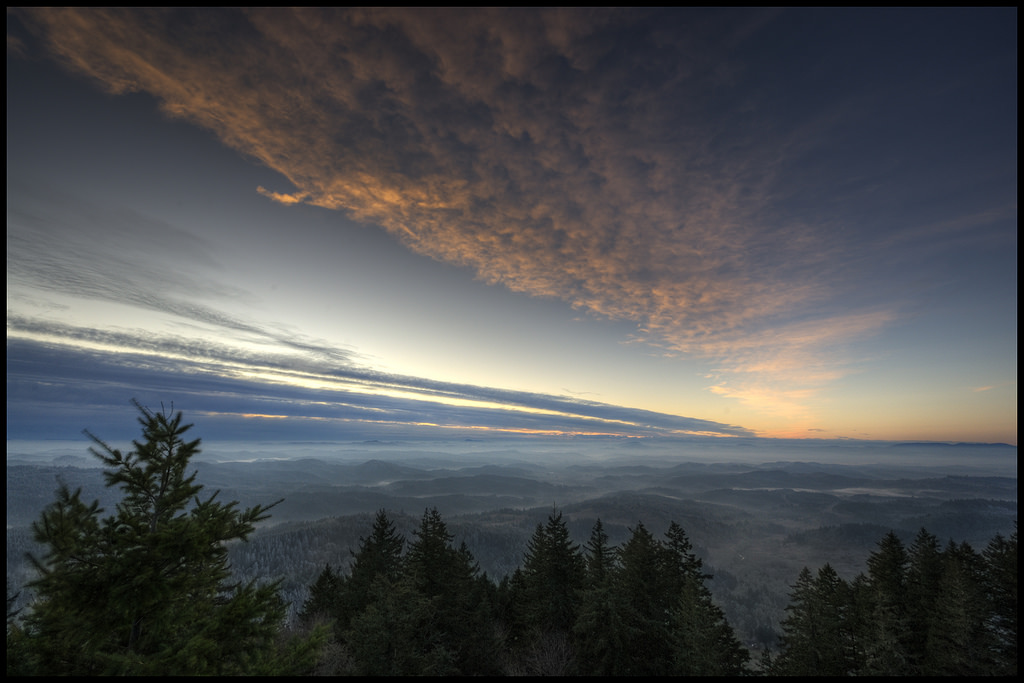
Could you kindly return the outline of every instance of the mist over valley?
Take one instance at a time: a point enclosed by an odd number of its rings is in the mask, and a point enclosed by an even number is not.
[[[996,534],[1013,534],[1017,515],[1016,447],[1000,444],[966,444],[744,440],[506,439],[493,441],[316,443],[207,442],[193,463],[207,494],[219,489],[221,500],[236,500],[244,507],[281,500],[251,540],[231,547],[233,569],[240,578],[283,579],[282,594],[296,611],[323,566],[346,567],[378,510],[386,510],[408,542],[424,510],[437,508],[459,544],[464,541],[483,571],[496,582],[520,566],[531,533],[555,510],[562,512],[574,542],[584,544],[598,518],[613,545],[623,543],[639,522],[660,536],[674,520],[686,531],[713,578],[708,584],[741,639],[750,644],[774,646],[791,587],[801,568],[829,564],[847,579],[864,570],[864,561],[890,529],[908,543],[922,527],[940,538],[981,548]],[[101,469],[82,443],[9,442],[7,471],[8,581],[16,589],[32,576],[24,553],[36,552],[29,528],[52,498],[59,481],[83,490],[83,497],[111,510],[120,493],[104,487]]]

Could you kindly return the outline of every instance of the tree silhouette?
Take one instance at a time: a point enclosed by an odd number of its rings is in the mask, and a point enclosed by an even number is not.
[[[41,575],[28,585],[37,595],[19,635],[26,654],[25,673],[67,675],[119,674],[212,675],[297,672],[310,662],[315,642],[295,643],[285,653],[276,646],[287,607],[278,596],[278,584],[232,584],[226,543],[246,539],[273,506],[257,506],[244,510],[217,500],[217,492],[200,499],[202,487],[188,471],[190,459],[199,453],[199,440],[184,440],[191,425],[182,425],[182,415],[150,411],[137,403],[143,439],[132,442],[134,449],[124,454],[86,431],[96,446],[89,451],[104,463],[106,485],[120,487],[124,495],[113,514],[102,519],[98,502],[87,504],[64,486],[33,527],[35,539],[48,549],[41,559],[30,558]]]

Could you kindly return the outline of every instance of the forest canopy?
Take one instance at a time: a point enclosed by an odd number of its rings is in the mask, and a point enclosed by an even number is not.
[[[924,528],[909,545],[893,532],[885,533],[867,559],[866,570],[848,581],[828,563],[814,571],[805,567],[794,580],[775,653],[742,643],[708,588],[713,578],[682,526],[673,521],[660,537],[637,520],[622,543],[613,546],[599,517],[585,543],[574,542],[562,512],[555,507],[527,541],[520,565],[497,581],[483,572],[466,542],[458,542],[436,507],[428,507],[409,538],[398,531],[390,513],[381,508],[345,566],[325,565],[310,586],[295,623],[288,624],[279,579],[236,580],[227,546],[248,539],[277,503],[243,508],[205,493],[190,462],[200,451],[180,413],[154,412],[137,404],[142,436],[124,453],[88,432],[108,486],[121,494],[110,513],[63,485],[31,528],[44,553],[30,558],[38,575],[26,587],[33,599],[24,610],[14,614],[8,585],[7,671],[9,675],[256,675],[742,675],[1015,675],[1017,639],[1017,534],[995,536],[980,553],[965,542],[943,544]]]

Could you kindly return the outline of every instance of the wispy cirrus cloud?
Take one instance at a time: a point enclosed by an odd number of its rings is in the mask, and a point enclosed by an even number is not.
[[[167,332],[121,340],[122,332],[91,327],[74,327],[52,323],[46,315],[29,317],[8,309],[8,330],[18,333],[48,334],[47,330],[60,330],[59,336],[79,342],[135,349],[146,352],[177,352],[187,347],[212,352],[217,348],[210,335],[285,353],[319,354],[335,363],[349,363],[354,355],[350,349],[315,341],[276,326],[261,324],[227,312],[215,302],[248,301],[252,295],[216,277],[219,266],[208,243],[201,237],[170,224],[130,210],[107,207],[53,188],[15,180],[7,185],[13,198],[8,205],[8,284],[13,296],[69,295],[80,301],[120,304],[161,316],[174,324],[207,330],[207,334],[181,338]]]

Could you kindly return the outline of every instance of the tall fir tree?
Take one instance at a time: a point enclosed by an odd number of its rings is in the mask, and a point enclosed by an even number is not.
[[[373,583],[366,597],[366,607],[352,617],[344,634],[344,645],[352,663],[352,673],[364,676],[390,676],[445,675],[458,673],[449,650],[443,646],[433,647],[436,638],[432,631],[432,602],[419,593],[408,578],[402,578],[392,584],[379,581]]]
[[[619,661],[619,668],[614,675],[671,675],[673,654],[670,633],[671,627],[669,613],[675,603],[669,589],[675,583],[664,574],[664,552],[661,544],[639,521],[628,539],[622,546],[620,553],[620,567],[616,574],[613,588],[622,604],[628,605],[628,611],[618,620],[624,630],[618,639],[626,644],[626,649]]]
[[[936,606],[940,598],[940,584],[943,572],[943,555],[938,538],[922,527],[908,550],[909,562],[907,570],[908,636],[907,641],[909,670],[916,675],[935,675],[931,664],[937,660],[937,640],[929,637],[935,630],[937,614]]]
[[[33,528],[36,540],[47,549],[41,559],[31,558],[41,576],[29,585],[37,593],[21,635],[27,673],[54,675],[122,674],[127,675],[220,675],[254,673],[295,673],[312,663],[316,642],[298,643],[286,652],[276,649],[287,607],[278,594],[278,584],[232,583],[226,543],[247,538],[273,505],[239,510],[236,502],[220,503],[216,494],[201,499],[195,472],[188,473],[190,461],[199,451],[200,441],[184,439],[191,425],[182,424],[182,416],[150,411],[137,403],[143,439],[134,441],[132,451],[124,453],[87,432],[97,446],[89,451],[103,462],[107,486],[119,486],[124,494],[113,514],[103,519],[97,502],[87,504],[64,486]]]
[[[991,674],[994,668],[992,657],[993,647],[992,634],[988,627],[988,606],[985,600],[982,557],[967,543],[956,544],[950,541],[942,555],[943,567],[937,599],[933,606],[935,617],[930,626],[929,639],[933,644],[930,653],[929,669],[936,675],[973,676]]]
[[[992,636],[993,675],[1016,676],[1017,669],[1018,594],[1017,589],[1017,533],[1016,521],[1014,531],[1008,539],[998,533],[990,542],[983,553],[985,563],[984,578],[984,589],[989,616],[989,626]]]
[[[853,634],[850,618],[851,592],[849,586],[827,563],[818,572],[815,578],[807,567],[801,571],[792,593],[787,616],[782,623],[783,634],[781,639],[782,649],[773,666],[775,673],[800,676],[820,675],[825,676],[850,676],[855,670]]]
[[[583,587],[585,572],[585,562],[577,544],[572,542],[561,512],[554,510],[549,517],[546,524],[538,526],[527,547],[522,569],[525,588],[523,599],[526,604],[527,618],[535,631],[568,633],[575,622],[579,592]]]
[[[589,539],[584,548],[586,585],[587,588],[595,588],[605,584],[617,566],[617,548],[609,544],[609,538],[599,517],[595,522]]]
[[[787,615],[780,624],[782,631],[780,638],[781,653],[772,662],[772,673],[797,676],[812,675],[816,672],[818,657],[816,646],[818,639],[817,609],[814,577],[810,569],[805,566],[799,573],[795,584],[791,585],[790,600],[786,608]]]
[[[877,549],[868,557],[868,599],[871,612],[864,645],[865,673],[869,675],[908,675],[912,673],[912,664],[909,648],[909,607],[907,591],[907,573],[909,558],[905,547],[895,532],[891,531],[880,540]]]
[[[626,629],[623,620],[630,610],[613,586],[613,580],[618,569],[618,550],[609,544],[609,538],[600,519],[596,519],[590,538],[583,549],[586,566],[584,587],[580,594],[577,616],[573,631],[576,647],[578,672],[583,675],[599,676],[612,675],[623,667],[627,645],[624,640]]]
[[[711,593],[705,582],[713,577],[703,570],[703,562],[693,551],[693,546],[683,528],[677,522],[672,521],[662,543],[661,572],[664,577],[666,596],[670,609],[670,642],[672,649],[672,664],[671,671],[674,675],[705,676],[738,675],[744,672],[749,654],[736,637],[723,612],[713,601]]]
[[[311,625],[321,621],[334,621],[339,610],[339,601],[341,593],[341,588],[344,577],[335,571],[328,563],[310,587],[309,594],[303,604],[298,615],[299,621],[304,624]]]
[[[403,560],[401,574],[391,591],[383,591],[384,582],[375,582],[371,602],[353,621],[345,636],[357,661],[359,652],[378,653],[372,656],[401,658],[403,672],[425,675],[485,675],[499,673],[499,663],[494,654],[498,649],[489,592],[478,566],[465,544],[455,547],[452,536],[437,509],[427,509]],[[372,645],[372,640],[381,638],[380,625],[385,623],[409,636],[383,652]],[[389,661],[362,661],[358,667],[361,672],[397,670]],[[407,596],[404,607],[394,599],[398,595]]]
[[[347,630],[353,618],[367,607],[375,594],[392,586],[399,580],[403,569],[403,551],[405,540],[397,531],[384,509],[377,511],[369,537],[360,538],[359,548],[353,553],[353,560],[348,574],[339,581],[339,589],[335,604],[336,629],[340,632]]]
[[[575,646],[573,632],[585,579],[586,569],[585,561],[578,545],[573,543],[561,512],[553,510],[545,524],[539,524],[528,543],[516,591],[511,597],[515,605],[515,620],[512,624],[512,641],[517,645],[515,655],[521,663],[518,670],[535,675],[567,675],[576,673]]]
[[[723,612],[713,601],[705,585],[693,577],[688,576],[678,594],[675,605],[669,615],[671,625],[670,642],[672,649],[672,675],[685,676],[737,676],[745,674],[749,653],[736,637]]]

